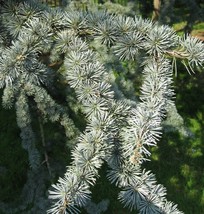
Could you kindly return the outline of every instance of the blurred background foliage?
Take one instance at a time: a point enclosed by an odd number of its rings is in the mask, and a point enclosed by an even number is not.
[[[180,210],[187,214],[204,214],[204,108],[204,69],[197,70],[190,75],[178,61],[177,73],[174,77],[174,85],[176,93],[175,102],[179,113],[183,118],[185,126],[193,133],[189,136],[183,136],[178,132],[165,132],[157,147],[152,149],[152,154],[150,162],[145,163],[145,167],[152,170],[155,173],[159,183],[163,184],[167,189],[167,198],[178,204]],[[181,35],[188,33],[199,38],[204,41],[204,1],[202,0],[143,0],[134,1],[122,0],[109,1],[103,0],[81,0],[77,1],[73,1],[74,6],[86,10],[90,7],[96,7],[103,8],[114,13],[121,13],[131,15],[139,15],[145,18],[149,18],[164,24],[170,25]],[[0,201],[6,202],[15,201],[20,193],[27,178],[28,162],[26,151],[22,149],[20,141],[20,132],[16,125],[15,111],[3,109],[1,105],[0,110],[0,119],[1,117],[0,129]],[[50,161],[59,167],[58,172],[55,172],[53,179],[63,174],[66,166],[70,159],[70,151],[64,142],[66,141],[63,133],[57,125],[49,125],[44,124],[44,129],[46,140],[51,146],[48,152]],[[93,190],[94,203],[98,203],[105,198],[109,198],[110,204],[108,210],[104,213],[111,214],[125,214],[132,213],[123,208],[120,203],[116,201],[118,190],[106,180],[104,166],[101,170],[101,176]],[[122,63],[124,72],[118,78],[118,83],[122,77],[129,80],[131,92],[133,88],[136,95],[140,84],[140,79],[137,75],[133,75],[131,71],[135,65],[134,63]],[[66,6],[67,1],[63,0],[41,0],[51,6]],[[40,127],[36,123],[35,128],[37,136],[40,136]]]

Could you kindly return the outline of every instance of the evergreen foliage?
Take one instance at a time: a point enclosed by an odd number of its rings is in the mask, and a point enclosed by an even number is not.
[[[118,187],[120,191],[118,198],[124,206],[132,210],[137,210],[142,214],[160,213],[165,214],[181,214],[176,205],[166,199],[166,188],[156,182],[155,174],[142,168],[142,163],[147,160],[151,154],[149,150],[150,146],[156,146],[162,134],[162,123],[167,114],[167,110],[172,109],[176,114],[176,109],[173,100],[174,95],[172,75],[173,71],[172,67],[177,59],[181,60],[189,72],[193,72],[194,67],[204,65],[204,44],[197,39],[189,36],[180,38],[170,27],[149,21],[136,16],[126,16],[106,11],[87,8],[79,9],[73,2],[62,8],[50,8],[34,1],[7,1],[1,9],[0,23],[1,27],[0,38],[0,85],[3,91],[2,99],[4,108],[11,108],[15,106],[16,111],[17,123],[21,131],[22,145],[28,152],[29,161],[32,171],[31,176],[36,173],[40,173],[41,156],[37,147],[35,134],[31,126],[36,116],[44,122],[48,121],[57,122],[63,126],[69,142],[72,147],[72,161],[63,177],[59,178],[49,191],[49,198],[52,202],[51,208],[45,207],[50,203],[40,199],[43,195],[40,190],[39,197],[33,196],[27,201],[39,204],[38,211],[29,212],[45,213],[45,208],[51,214],[79,213],[80,208],[90,203],[91,195],[90,187],[94,185],[99,175],[99,170],[103,164],[108,164],[107,179]],[[126,96],[127,91],[122,88],[116,81],[117,75],[121,76],[122,85],[127,85],[126,81],[117,70],[117,66],[123,71],[123,63],[135,63],[135,69],[139,67],[142,73],[142,83],[139,96]],[[81,127],[74,122],[72,114],[84,115],[81,121],[85,120],[85,127]],[[56,91],[60,84],[62,92]],[[63,103],[59,98],[60,94],[63,98]],[[28,181],[27,189],[31,185]],[[21,210],[28,208],[21,206]]]

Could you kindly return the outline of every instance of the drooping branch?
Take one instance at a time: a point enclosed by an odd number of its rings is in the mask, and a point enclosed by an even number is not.
[[[119,16],[100,11],[94,12],[86,11],[86,13],[80,11],[52,9],[42,9],[32,4],[22,3],[15,5],[7,5],[4,9],[1,17],[3,25],[8,21],[8,31],[12,41],[8,47],[1,46],[0,50],[1,86],[4,90],[4,102],[7,107],[12,106],[15,102],[18,125],[23,131],[23,140],[30,140],[32,133],[30,128],[31,120],[29,116],[29,97],[33,101],[43,118],[47,118],[52,122],[58,122],[64,126],[67,137],[72,138],[79,132],[71,118],[66,107],[57,103],[48,92],[49,81],[52,77],[52,73],[48,67],[60,62],[55,71],[57,80],[63,81],[67,86],[73,90],[68,96],[74,96],[86,120],[86,127],[77,140],[77,143],[72,151],[72,161],[63,178],[59,178],[57,184],[53,184],[49,197],[54,202],[48,213],[79,213],[78,207],[85,206],[91,195],[90,187],[94,185],[99,174],[99,170],[105,161],[109,167],[108,179],[122,189],[119,195],[119,200],[127,207],[131,209],[137,209],[142,213],[183,213],[177,210],[176,206],[166,200],[166,190],[162,185],[157,184],[155,176],[150,172],[142,169],[141,165],[150,155],[149,146],[155,146],[160,138],[162,128],[161,123],[165,115],[166,108],[174,93],[172,87],[172,76],[170,58],[177,58],[182,60],[191,68],[195,66],[202,66],[204,61],[204,48],[202,43],[190,37],[180,39],[169,26],[160,26],[156,23],[136,17]],[[142,55],[143,67],[140,102],[127,102],[124,96],[116,96],[119,90],[113,76],[121,75],[114,71],[105,68],[109,66],[99,59],[97,49],[92,42],[98,43],[105,48],[105,54],[111,54],[123,61],[134,60],[140,65],[137,59],[140,54]],[[28,144],[23,144],[30,152],[31,159],[35,150],[33,140]],[[42,140],[44,145],[44,136]]]

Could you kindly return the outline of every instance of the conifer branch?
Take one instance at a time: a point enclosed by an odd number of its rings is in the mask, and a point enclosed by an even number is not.
[[[166,188],[157,183],[155,176],[149,171],[142,169],[142,163],[148,159],[151,154],[148,148],[152,146],[156,146],[162,134],[162,122],[166,115],[166,110],[173,97],[171,59],[181,59],[188,70],[193,70],[193,66],[203,66],[204,60],[204,45],[199,40],[188,36],[181,39],[170,27],[136,17],[131,17],[110,14],[106,11],[83,11],[65,8],[65,10],[43,7],[30,1],[18,3],[9,1],[1,10],[0,23],[6,30],[10,39],[8,43],[3,43],[0,36],[0,86],[3,90],[3,104],[7,107],[16,106],[17,123],[21,129],[22,143],[24,148],[28,151],[30,164],[35,169],[39,164],[39,155],[34,142],[34,134],[31,128],[32,119],[29,113],[31,100],[44,119],[54,122],[58,122],[64,127],[68,140],[74,139],[78,135],[77,142],[72,150],[72,160],[63,178],[59,178],[57,184],[53,184],[48,196],[53,203],[51,208],[46,212],[54,214],[79,213],[79,208],[85,206],[90,199],[91,195],[90,187],[94,185],[99,175],[99,170],[105,161],[109,168],[107,176],[111,183],[115,183],[121,190],[118,197],[123,204],[131,210],[136,209],[142,214],[157,213],[171,214],[176,213],[181,214],[176,205],[166,200]],[[142,56],[142,83],[139,101],[132,100],[128,102],[124,94],[120,92],[114,76],[121,75],[110,69],[105,60],[100,60],[97,51],[97,46],[92,45],[94,42],[104,49],[107,56],[113,55],[121,61],[135,60],[139,65],[138,56]],[[83,133],[78,130],[65,104],[59,104],[48,91],[53,78],[64,82],[70,90],[67,96],[74,97],[86,123]],[[46,146],[42,122],[38,116],[40,128],[42,144]],[[48,156],[45,150],[44,155],[48,170],[51,175]]]

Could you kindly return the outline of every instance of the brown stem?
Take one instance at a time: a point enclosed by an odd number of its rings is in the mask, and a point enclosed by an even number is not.
[[[44,161],[46,163],[49,174],[51,177],[51,168],[49,162],[49,157],[46,150],[46,146],[45,139],[44,130],[43,126],[42,121],[38,115],[38,119],[40,128],[40,132],[42,143],[44,150],[44,155],[45,159],[42,163],[43,165]]]
[[[161,4],[161,0],[155,0],[153,1],[154,9],[152,19],[154,21],[158,20],[158,19],[160,15]]]
[[[185,59],[190,55],[187,53],[185,53],[181,51],[171,50],[173,51],[166,51],[166,52],[169,56],[174,57],[181,59]]]

